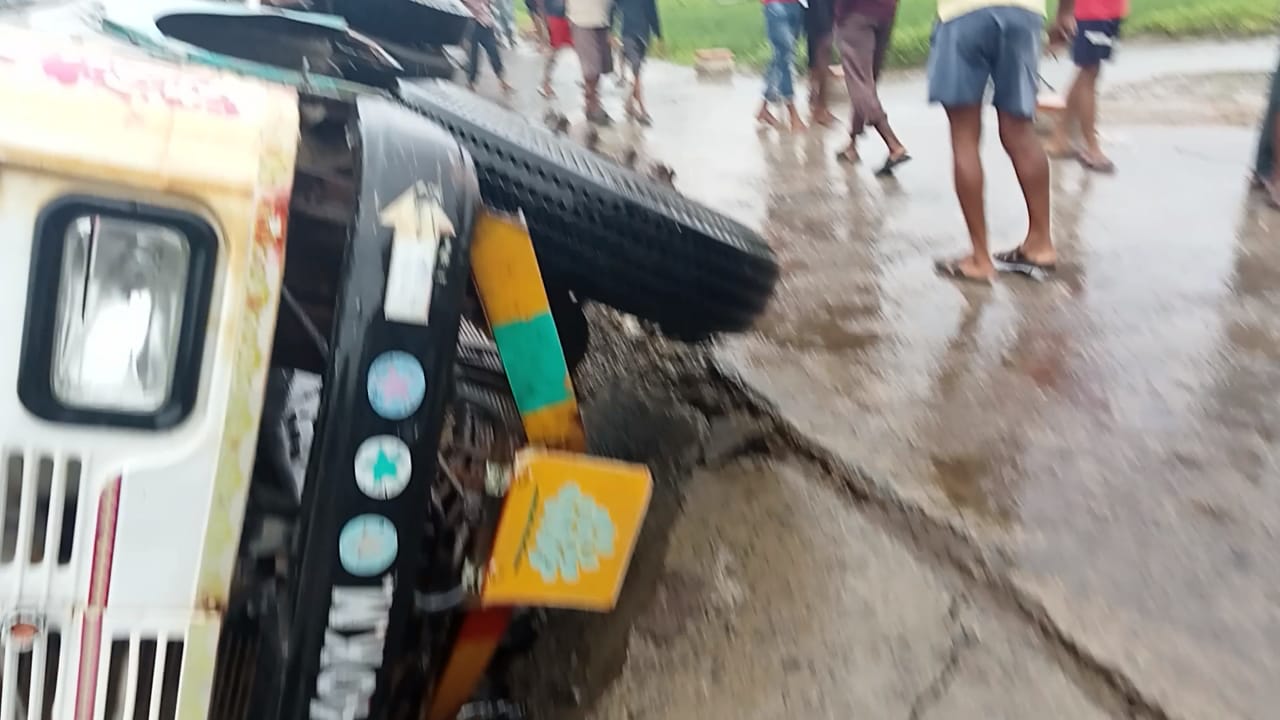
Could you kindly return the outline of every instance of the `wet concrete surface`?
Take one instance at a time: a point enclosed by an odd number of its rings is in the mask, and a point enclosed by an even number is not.
[[[748,720],[783,718],[1056,718],[1080,720],[1106,717],[1030,643],[1010,640],[1007,630],[968,601],[960,588],[950,586],[818,479],[816,471],[788,461],[740,460],[718,470],[698,472],[685,484],[682,510],[672,530],[652,601],[635,619],[621,676],[597,700],[588,717],[642,719],[742,718]],[[555,710],[544,717],[566,717]]]
[[[1245,182],[1275,43],[1262,41],[1222,46],[1130,48],[1112,72],[1103,107],[1105,139],[1121,171],[1114,177],[1094,177],[1069,161],[1054,165],[1054,216],[1063,269],[1047,283],[1009,277],[990,290],[961,287],[934,277],[931,258],[965,251],[966,241],[951,187],[945,126],[939,112],[923,106],[921,78],[910,73],[890,81],[884,94],[895,124],[917,159],[887,182],[832,162],[842,140],[838,130],[793,137],[758,136],[750,123],[756,81],[739,77],[722,84],[696,83],[678,69],[658,68],[649,76],[656,127],[644,134],[625,127],[606,139],[640,145],[675,168],[679,189],[763,230],[780,254],[785,277],[776,302],[753,335],[724,339],[716,353],[719,366],[751,387],[808,441],[838,459],[864,491],[950,533],[976,555],[981,579],[1013,599],[1031,624],[1144,716],[1211,719],[1272,717],[1280,698],[1280,561],[1274,540],[1280,513],[1275,447],[1280,423],[1280,326],[1278,316],[1280,217],[1263,208]],[[993,136],[987,143],[989,221],[997,248],[1015,246],[1025,231],[1025,218],[1011,170]],[[1049,64],[1049,82],[1062,83],[1068,68]],[[666,675],[639,671],[638,686]],[[865,155],[874,163],[879,149],[869,141]],[[749,659],[733,663],[750,677]]]
[[[964,250],[962,224],[950,190],[942,125],[902,112],[900,129],[918,160],[894,181],[879,183],[815,159],[807,143],[765,145],[777,176],[761,223],[784,259],[786,279],[778,300],[756,335],[725,341],[720,358],[767,398],[804,434],[858,469],[887,497],[922,509],[934,522],[958,528],[1035,613],[1154,710],[1185,718],[1266,718],[1280,699],[1273,679],[1280,670],[1280,569],[1274,537],[1280,512],[1276,462],[1278,333],[1276,300],[1280,219],[1249,197],[1244,181],[1253,139],[1264,74],[1241,70],[1227,84],[1254,88],[1252,95],[1178,75],[1109,95],[1107,136],[1121,173],[1113,178],[1092,177],[1070,162],[1054,166],[1055,233],[1065,265],[1058,278],[1041,284],[1012,277],[989,291],[961,288],[933,277],[928,259]],[[995,142],[987,144],[989,221],[997,247],[1016,246],[1026,225],[1011,173]]]
[[[593,422],[617,455],[655,460],[661,488],[619,611],[609,616],[554,615],[520,679],[538,717],[619,719],[707,717],[1010,718],[1125,716],[1222,719],[1274,717],[1280,692],[1280,560],[1275,539],[1280,514],[1276,446],[1280,425],[1280,219],[1247,192],[1244,181],[1274,42],[1130,47],[1108,74],[1103,131],[1120,171],[1116,177],[1093,177],[1068,161],[1054,165],[1055,232],[1065,267],[1047,283],[1011,277],[988,290],[959,287],[934,277],[930,260],[965,248],[941,113],[926,106],[918,72],[889,78],[883,98],[916,160],[886,182],[834,163],[840,130],[789,137],[754,132],[757,79],[697,82],[689,70],[655,65],[647,75],[656,127],[647,131],[625,125],[603,134],[605,150],[633,147],[672,166],[680,190],[762,230],[784,262],[784,282],[756,334],[722,340],[713,363],[757,394],[829,467],[772,455],[707,463],[718,421],[687,404],[687,386],[615,369],[584,389],[599,409],[654,418],[649,423]],[[903,509],[907,533],[938,530],[974,556],[972,577],[954,576],[831,488],[832,472],[874,504]],[[1016,245],[1026,227],[1013,176],[991,132],[987,145],[989,219],[996,247]],[[507,101],[536,118],[546,109],[534,92],[537,59],[517,51],[511,65],[519,93]],[[575,62],[566,58],[556,79],[577,137],[585,138],[574,96]],[[730,459],[753,424],[749,420],[718,441]],[[981,599],[984,592],[1016,607],[1016,623]],[[1051,62],[1044,75],[1060,86],[1070,69]],[[71,16],[38,15],[36,26],[62,26]],[[606,102],[618,114],[621,102],[610,85]]]
[[[755,414],[751,404],[710,369],[709,348],[686,348],[628,330],[610,313],[596,311],[592,352],[578,379],[595,452],[651,464],[657,484],[653,504],[618,609],[612,614],[550,613],[532,654],[518,661],[515,686],[536,720],[693,720],[699,718],[909,718],[1084,720],[1125,715],[1103,689],[1065,670],[1055,654],[1032,629],[1016,620],[881,515],[860,505],[845,483],[810,458],[789,451],[772,418]]]

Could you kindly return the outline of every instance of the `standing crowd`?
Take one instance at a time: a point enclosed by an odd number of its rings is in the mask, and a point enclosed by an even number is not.
[[[1059,0],[1047,29],[1050,46],[1069,47],[1077,70],[1049,143],[1042,144],[1034,126],[1041,85],[1039,66],[1049,8],[1048,0],[937,0],[937,19],[933,31],[927,71],[929,102],[942,105],[949,120],[955,190],[970,240],[970,254],[937,261],[937,272],[954,280],[989,284],[1001,270],[1040,276],[1055,271],[1057,259],[1051,233],[1049,157],[1075,159],[1088,170],[1111,174],[1116,166],[1102,149],[1097,128],[1097,96],[1102,64],[1111,59],[1129,8],[1129,0]],[[762,127],[799,133],[807,128],[796,103],[795,74],[797,46],[802,34],[807,41],[810,123],[827,128],[837,122],[828,102],[834,55],[838,56],[850,103],[847,145],[836,155],[841,162],[856,163],[861,160],[860,137],[871,127],[887,149],[877,175],[888,175],[912,157],[892,126],[876,86],[885,63],[899,0],[762,0],[766,38],[772,50],[756,120]],[[526,0],[546,55],[541,94],[552,97],[551,74],[561,50],[574,48],[580,60],[585,113],[591,123],[604,126],[613,122],[599,100],[600,77],[614,72],[612,27],[619,24],[624,68],[633,76],[625,108],[629,118],[647,126],[651,120],[644,101],[641,73],[651,40],[661,35],[656,0]],[[999,140],[1013,166],[1029,216],[1027,236],[1016,247],[994,253],[989,246],[985,207],[985,176],[980,150],[985,102],[994,106]],[[1276,71],[1252,180],[1271,206],[1280,206],[1280,69]],[[480,49],[484,49],[505,89],[497,43],[500,23],[488,5],[511,0],[466,0],[476,19],[476,34],[469,53],[468,81],[474,85]]]
[[[1060,0],[1048,34],[1051,44],[1070,44],[1078,71],[1047,152],[1034,127],[1040,87],[1039,63],[1048,12],[1048,0],[939,0],[928,65],[928,100],[943,106],[949,119],[955,189],[970,239],[970,254],[938,261],[937,270],[947,278],[989,284],[1001,269],[1040,276],[1055,270],[1057,259],[1050,233],[1050,189],[1048,155],[1076,158],[1084,167],[1103,173],[1115,170],[1100,146],[1096,126],[1096,96],[1101,64],[1110,57],[1128,9],[1128,0]],[[795,102],[793,71],[797,38],[802,29],[808,36],[811,122],[825,126],[833,123],[826,92],[833,46],[838,53],[850,101],[849,143],[836,157],[851,164],[861,161],[859,138],[871,127],[885,146],[887,155],[877,174],[888,175],[912,157],[891,124],[877,90],[897,12],[898,0],[763,0],[767,36],[774,55],[767,69],[762,104],[755,118],[764,126],[784,129],[774,108],[781,103],[791,132],[806,128]],[[1017,247],[993,253],[989,246],[985,210],[985,178],[980,152],[984,103],[990,87],[1000,140],[1014,167],[1027,208],[1029,232]]]
[[[661,36],[656,0],[526,0],[526,7],[535,25],[544,56],[544,65],[539,93],[546,98],[553,98],[552,74],[562,52],[571,49],[576,52],[581,67],[584,108],[587,120],[596,125],[611,125],[613,120],[600,102],[600,79],[615,72],[614,51],[620,48],[622,70],[631,77],[625,110],[629,119],[646,126],[653,122],[644,101],[642,71],[652,40]],[[464,0],[474,19],[468,50],[466,74],[469,88],[474,89],[479,70],[480,51],[484,50],[504,92],[511,92],[511,86],[506,81],[499,48],[500,16],[494,8],[510,0]],[[514,45],[514,32],[507,30],[506,37]],[[620,40],[615,42],[614,27]]]

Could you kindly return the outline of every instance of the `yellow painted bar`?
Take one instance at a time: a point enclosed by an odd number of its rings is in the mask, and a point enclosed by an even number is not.
[[[522,217],[502,214],[485,208],[477,216],[471,253],[472,271],[487,318],[492,325],[501,325],[529,319],[549,311],[549,304],[534,250]]]
[[[486,209],[478,214],[472,245],[472,272],[480,300],[491,326],[495,329],[533,320],[551,311],[530,236],[522,217],[505,215]],[[423,716],[424,720],[451,720],[471,696],[482,679],[510,621],[512,608],[488,608],[471,612],[464,621],[431,702]],[[585,452],[586,440],[578,405],[566,369],[563,380],[569,392],[568,399],[530,411],[520,407],[529,444],[575,452]],[[522,362],[522,358],[509,355],[512,350],[499,344],[499,352],[508,371]],[[563,356],[557,340],[555,350]]]

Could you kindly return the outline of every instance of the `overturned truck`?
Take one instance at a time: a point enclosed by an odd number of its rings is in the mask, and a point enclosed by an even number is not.
[[[453,718],[468,703],[468,718],[516,716],[485,676],[518,607],[547,606],[606,612],[616,602],[652,487],[646,468],[588,455],[571,374],[587,347],[581,303],[596,300],[652,321],[675,337],[695,339],[748,328],[771,296],[778,271],[770,249],[748,229],[446,84],[278,82],[145,56],[134,46],[77,42],[5,29],[0,32],[0,89],[10,110],[0,115],[0,297],[0,388],[0,718],[28,720]]]

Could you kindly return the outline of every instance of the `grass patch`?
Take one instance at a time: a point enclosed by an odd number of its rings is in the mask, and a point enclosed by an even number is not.
[[[762,10],[759,0],[658,0],[665,38],[655,46],[655,54],[678,63],[691,64],[696,49],[722,46],[733,51],[740,65],[760,66],[768,59],[770,51],[764,37]],[[1262,34],[1280,27],[1280,0],[1132,0],[1132,13],[1125,26],[1126,35],[1205,36],[1233,36]],[[936,0],[901,0],[890,52],[890,63],[897,66],[919,65],[927,56],[930,32],[936,11]]]

